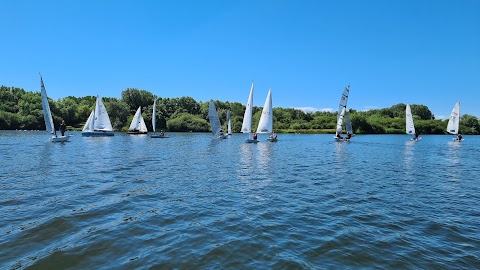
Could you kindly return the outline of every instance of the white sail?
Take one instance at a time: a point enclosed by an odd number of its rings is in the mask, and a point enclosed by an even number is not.
[[[339,103],[339,106],[337,118],[338,121],[338,117],[339,117],[342,110],[342,109],[347,107],[348,97],[349,97],[350,85],[347,85],[342,93],[342,96]]]
[[[220,136],[221,126],[221,125],[218,114],[215,107],[213,100],[211,100],[209,106],[209,118],[212,131],[213,135],[216,137]]]
[[[156,97],[154,97],[153,113],[152,114],[152,122],[153,132],[155,132],[156,128]]]
[[[51,113],[50,107],[48,101],[46,90],[43,81],[42,77],[40,75],[41,81],[41,90],[42,106],[44,118],[46,129],[49,133],[54,134],[55,132],[53,120]]]
[[[251,132],[252,118],[253,100],[254,84],[252,81],[252,84],[251,89],[247,103],[246,108],[244,115],[241,132],[244,133],[249,133]]]
[[[257,133],[269,133],[273,132],[273,122],[272,101],[271,90],[270,88],[263,108],[262,113],[257,130]]]
[[[228,109],[227,114],[227,134],[230,135],[232,134],[231,120],[230,117],[231,116],[230,113],[230,109]]]
[[[94,130],[94,122],[95,114],[93,109],[82,131],[83,132],[93,132]]]
[[[338,133],[342,133],[343,128],[343,124],[344,118],[346,112],[346,108],[344,106],[343,108],[339,113],[337,117],[337,123],[336,132]]]
[[[134,131],[147,132],[146,124],[145,123],[143,118],[141,114],[141,105],[137,110],[133,118],[130,126],[128,130],[130,131]]]
[[[459,130],[459,126],[460,110],[460,104],[461,103],[457,102],[454,107],[451,113],[448,123],[447,127],[447,131],[451,134],[458,134]]]
[[[97,97],[95,110],[94,129],[94,130],[105,131],[113,131],[113,130],[108,114],[102,101],[100,97],[98,95]]]
[[[406,107],[406,133],[409,134],[413,135],[415,134],[415,130],[412,113],[411,114],[411,109],[409,104],[407,104]]]
[[[352,134],[353,136],[353,130],[350,118],[350,115],[348,111],[346,111],[345,116],[345,125],[347,133],[348,134]]]

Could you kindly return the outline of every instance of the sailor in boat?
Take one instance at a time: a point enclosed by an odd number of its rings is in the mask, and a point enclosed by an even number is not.
[[[59,129],[61,133],[61,136],[65,136],[66,126],[65,122],[63,119],[60,125],[60,128]]]
[[[336,138],[340,139],[344,139],[343,138],[339,132],[336,132]]]
[[[277,139],[277,134],[275,132],[271,132],[273,133],[269,136],[269,139],[273,140]]]
[[[457,137],[457,141],[461,141],[462,139],[463,138],[461,133],[458,133]]]
[[[419,133],[415,133],[414,136],[413,140],[414,139],[416,142],[419,138]]]
[[[342,139],[345,141],[351,140],[349,139],[353,136],[352,135],[350,132],[346,134],[348,135],[344,138]]]
[[[256,140],[257,140],[257,133],[254,133],[253,135],[253,139]]]
[[[165,135],[162,129],[160,132],[160,136],[164,136]]]
[[[223,129],[220,129],[219,132],[219,137],[224,138],[224,134]]]

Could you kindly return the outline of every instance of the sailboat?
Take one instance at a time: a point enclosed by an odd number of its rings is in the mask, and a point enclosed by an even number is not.
[[[457,141],[463,141],[463,138],[459,134],[459,130],[460,110],[460,104],[461,103],[457,102],[454,107],[451,113],[447,126],[447,132],[448,132],[453,135],[458,135],[452,140]]]
[[[46,90],[44,85],[42,76],[40,74],[41,82],[41,89],[42,107],[44,118],[46,129],[49,133],[54,135],[50,138],[51,143],[52,142],[64,142],[68,141],[71,136],[72,135],[62,136],[57,136],[54,126],[54,124],[50,108],[48,101]]]
[[[209,119],[212,131],[214,138],[218,139],[222,139],[226,138],[222,130],[221,125],[218,114],[215,107],[213,100],[211,100],[209,106]]]
[[[408,103],[406,106],[406,133],[409,134],[413,136],[412,139],[414,141],[418,141],[421,139],[416,133],[414,125],[413,118],[411,111],[410,105]]]
[[[91,113],[82,131],[82,136],[97,136],[95,137],[104,136],[114,136],[113,130],[108,114],[104,105],[100,97],[97,96],[95,109]]]
[[[228,108],[227,113],[227,135],[230,136],[232,135],[231,118],[231,115],[230,108]]]
[[[258,141],[256,137],[256,134],[252,137],[251,133],[252,117],[253,101],[254,83],[252,82],[251,90],[249,96],[247,103],[246,108],[244,115],[241,132],[244,133],[248,133],[248,138],[244,141],[247,143],[257,143]]]
[[[152,117],[152,120],[153,134],[149,136],[152,138],[169,138],[169,136],[166,136],[163,132],[163,131],[159,134],[155,134],[156,128],[156,102],[157,98],[155,96],[154,101]]]
[[[135,134],[133,135],[142,134],[147,134],[148,132],[145,122],[141,114],[141,106],[139,106],[133,118],[128,130],[128,134]]]
[[[348,115],[348,120],[350,127],[350,131],[348,130],[349,128],[347,127],[347,136],[345,140],[349,140],[352,135],[353,135],[353,131],[351,128],[351,124],[350,120],[349,115],[346,108],[347,107],[348,97],[349,97],[350,85],[347,85],[342,93],[342,96],[339,104],[339,108],[337,118],[336,134],[334,138],[335,138],[336,141],[342,141],[345,139],[340,135],[342,134],[344,121],[345,115]]]
[[[277,140],[277,136],[273,131],[273,117],[272,104],[272,100],[271,89],[269,89],[265,103],[262,112],[258,127],[257,128],[257,133],[268,133],[272,134],[268,137],[267,141],[276,142]]]

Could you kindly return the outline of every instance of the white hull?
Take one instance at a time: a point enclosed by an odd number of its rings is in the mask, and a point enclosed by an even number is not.
[[[52,142],[65,142],[69,141],[69,140],[72,135],[66,135],[68,136],[63,136],[53,137],[49,140]]]

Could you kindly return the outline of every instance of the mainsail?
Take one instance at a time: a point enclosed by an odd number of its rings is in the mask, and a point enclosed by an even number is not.
[[[336,131],[338,134],[342,133],[343,127],[343,122],[346,111],[346,109],[347,108],[343,107],[337,117],[337,122]]]
[[[339,103],[339,107],[337,117],[337,126],[336,131],[338,134],[342,133],[344,120],[344,117],[346,113],[346,109],[349,95],[350,87],[350,85],[347,85],[342,93],[342,96]]]
[[[454,135],[458,134],[459,130],[459,126],[460,110],[460,104],[461,103],[457,102],[454,107],[451,113],[448,123],[447,127],[447,131],[451,134],[455,134]]]
[[[54,134],[55,132],[53,120],[51,113],[50,107],[48,101],[46,90],[43,81],[42,77],[40,75],[41,81],[41,90],[42,106],[44,118],[46,129],[49,133]]]
[[[152,122],[153,132],[155,132],[156,128],[156,99],[158,98],[154,97],[153,113],[152,114]]]
[[[415,130],[412,113],[411,114],[411,109],[409,104],[407,104],[406,107],[406,133],[409,134],[413,135],[415,134]]]
[[[95,110],[94,117],[95,115],[94,122],[94,130],[105,131],[113,131],[113,130],[108,114],[102,101],[100,97],[98,95],[97,97]]]
[[[221,126],[221,125],[213,100],[211,100],[209,106],[209,118],[212,131],[213,135],[216,137],[220,136]]]
[[[230,113],[230,109],[228,109],[227,112],[227,134],[230,135],[232,134],[231,120],[230,117],[231,116]]]
[[[244,133],[250,133],[251,131],[252,119],[253,99],[254,87],[254,83],[252,82],[251,90],[249,96],[247,103],[246,108],[244,115],[241,132]]]
[[[271,90],[270,88],[263,108],[262,113],[257,130],[257,133],[269,133],[273,132],[273,120],[272,105],[272,101]]]

